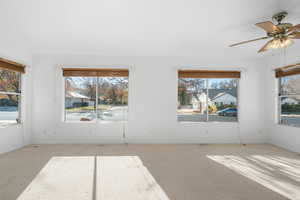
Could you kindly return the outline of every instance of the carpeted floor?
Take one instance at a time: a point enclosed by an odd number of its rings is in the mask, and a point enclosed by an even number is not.
[[[296,154],[271,145],[246,145],[246,146],[226,144],[206,145],[120,145],[94,145],[31,145],[10,153],[0,155],[0,200],[98,200],[102,199],[109,200],[230,200],[267,200],[300,199],[300,156]]]

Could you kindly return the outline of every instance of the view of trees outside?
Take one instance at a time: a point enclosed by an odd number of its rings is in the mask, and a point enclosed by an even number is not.
[[[65,121],[91,121],[96,119],[96,84],[97,78],[93,77],[67,77],[65,80]]]
[[[15,72],[6,70],[1,70],[0,68],[0,121],[11,122],[18,122],[19,120],[19,110],[20,94],[21,96],[20,89],[20,78],[21,76],[19,72]]]
[[[98,80],[98,107],[99,109],[98,116],[101,120],[114,121],[126,121],[127,119],[128,107],[128,78],[110,77],[99,77]]]
[[[279,97],[280,107],[280,123],[283,124],[296,126],[300,126],[300,75],[295,75],[291,76],[283,77],[279,79],[280,83],[280,93]]]
[[[101,120],[110,121],[122,121],[127,120],[128,98],[128,78],[122,77],[68,77],[67,76],[65,86],[66,84],[65,101],[66,121],[91,121],[97,118]]]
[[[189,78],[180,78],[178,81],[178,106],[177,113],[178,121],[189,121],[193,122],[210,121],[237,121],[237,93],[238,79],[211,79]]]

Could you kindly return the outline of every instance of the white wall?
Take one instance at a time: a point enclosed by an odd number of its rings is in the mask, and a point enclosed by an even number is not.
[[[264,122],[263,102],[262,73],[262,64],[258,62],[246,61],[229,61],[225,59],[191,58],[163,57],[104,57],[93,55],[66,55],[62,56],[48,55],[35,55],[33,59],[33,114],[32,118],[33,128],[33,143],[120,143],[124,142],[122,138],[124,131],[126,135],[126,141],[130,143],[238,143],[240,134],[243,143],[261,143],[266,141]],[[129,123],[66,123],[62,122],[63,94],[62,79],[60,67],[65,65],[74,66],[130,66],[129,93]],[[242,77],[240,82],[239,105],[240,123],[178,123],[176,117],[177,93],[177,67],[201,66],[211,66],[206,63],[214,63],[212,69],[229,69],[233,66],[238,66],[238,69],[243,68]]]
[[[12,60],[26,65],[26,74],[22,76],[22,92],[21,105],[22,113],[21,111],[22,124],[14,125],[10,125],[7,127],[0,127],[0,153],[2,153],[14,150],[23,146],[31,143],[31,105],[30,101],[31,97],[31,57],[29,54],[25,54],[23,50],[14,49],[6,48],[0,48],[0,57]]]
[[[292,151],[300,152],[300,128],[283,125],[279,125],[277,122],[277,95],[278,83],[274,73],[273,69],[287,65],[292,64],[299,63],[300,61],[298,54],[300,49],[298,44],[293,45],[295,46],[288,48],[285,53],[284,50],[275,52],[269,55],[269,57],[266,61],[265,72],[264,71],[265,77],[265,106],[266,104],[265,111],[265,115],[266,119],[265,120],[267,128],[268,141],[273,144],[277,145]]]

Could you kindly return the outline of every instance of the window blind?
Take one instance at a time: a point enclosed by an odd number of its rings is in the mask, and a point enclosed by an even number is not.
[[[300,63],[297,63],[297,64],[285,66],[280,68],[278,68],[275,70],[275,74],[276,78],[278,78],[288,76],[299,74],[300,74]]]
[[[0,58],[0,69],[10,70],[13,71],[23,73],[25,73],[25,65],[20,64],[9,60],[3,59],[5,58]]]
[[[102,69],[96,68],[63,68],[63,76],[68,77],[84,76],[87,77],[128,77],[129,75],[129,70],[127,69],[110,69],[100,68]]]
[[[240,78],[240,71],[229,71],[211,70],[179,70],[178,73],[178,77],[181,78]]]

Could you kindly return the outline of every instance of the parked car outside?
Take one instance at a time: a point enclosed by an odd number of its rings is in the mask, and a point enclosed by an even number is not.
[[[237,115],[237,109],[235,108],[226,108],[222,110],[217,112],[218,115],[221,116],[225,116],[236,117]]]

